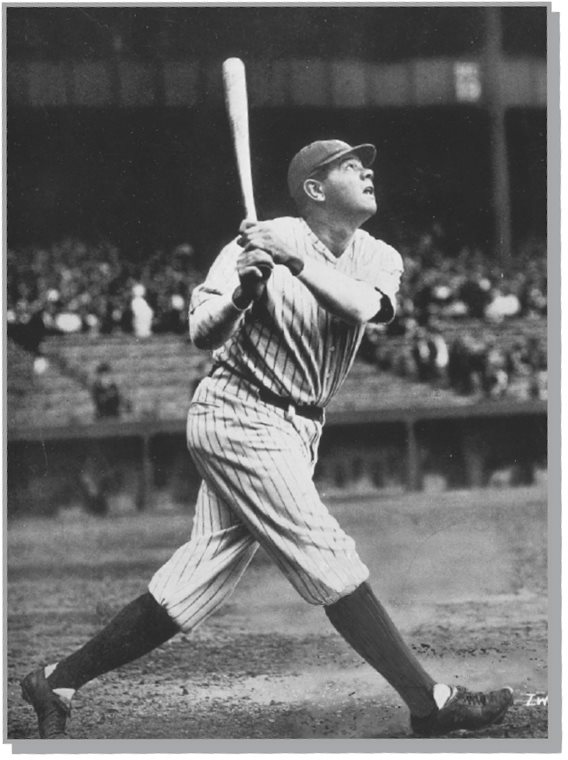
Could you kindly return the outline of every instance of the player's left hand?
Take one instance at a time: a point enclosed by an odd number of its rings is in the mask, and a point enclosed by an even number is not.
[[[239,229],[240,234],[239,243],[244,246],[245,250],[262,249],[270,254],[275,264],[283,265],[289,268],[293,275],[297,275],[302,271],[304,264],[303,260],[282,234],[276,225],[271,220],[253,222],[245,219]]]

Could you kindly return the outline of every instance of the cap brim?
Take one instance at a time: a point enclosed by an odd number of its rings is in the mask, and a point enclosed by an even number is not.
[[[346,156],[353,155],[359,157],[365,168],[370,167],[375,161],[377,151],[375,146],[371,144],[362,144],[341,150],[329,157],[317,166],[315,170],[322,168]]]

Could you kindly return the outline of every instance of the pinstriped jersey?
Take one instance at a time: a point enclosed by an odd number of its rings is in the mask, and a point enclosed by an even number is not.
[[[262,296],[245,311],[234,333],[224,344],[213,352],[213,358],[233,368],[237,376],[245,377],[296,404],[310,404],[325,407],[341,386],[353,362],[364,332],[364,326],[348,324],[321,307],[307,287],[284,266],[275,266]],[[403,266],[401,257],[395,249],[362,230],[357,230],[348,248],[338,257],[334,256],[301,218],[283,217],[273,221],[303,258],[317,260],[353,278],[367,282],[385,294],[394,306]],[[193,290],[190,307],[190,319],[199,319],[207,310],[207,303],[223,294],[231,294],[239,283],[235,262],[241,249],[235,239],[223,249],[213,264],[203,284]]]

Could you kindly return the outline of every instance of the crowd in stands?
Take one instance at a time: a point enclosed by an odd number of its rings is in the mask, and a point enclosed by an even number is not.
[[[444,326],[434,321],[427,326],[414,325],[408,327],[404,341],[384,341],[384,330],[368,326],[359,356],[383,370],[435,387],[451,389],[459,395],[492,398],[518,397],[522,399],[545,399],[547,395],[547,360],[546,347],[541,337],[529,334],[519,334],[509,346],[493,334],[482,329],[473,330],[470,325],[462,332],[444,334]]]
[[[408,320],[426,326],[432,318],[458,319],[464,317],[494,322],[511,317],[541,317],[547,314],[547,255],[545,242],[530,241],[512,256],[510,265],[505,272],[502,263],[490,258],[478,248],[467,246],[454,253],[450,251],[442,230],[435,225],[430,232],[419,235],[414,241],[401,247],[405,268],[401,284],[399,311],[394,329],[405,330]]]
[[[361,356],[382,368],[428,383],[440,383],[462,394],[482,393],[492,397],[506,395],[512,377],[527,376],[531,397],[543,396],[542,377],[546,370],[546,348],[535,338],[520,339],[514,346],[503,347],[493,336],[469,331],[445,334],[444,323],[479,319],[480,324],[491,325],[516,317],[531,320],[547,317],[547,260],[545,243],[533,242],[516,252],[507,271],[481,251],[467,246],[457,252],[450,251],[442,230],[436,227],[409,243],[398,245],[405,263],[397,317],[387,329],[369,329],[361,349]],[[192,290],[205,276],[197,266],[193,248],[185,242],[170,250],[160,250],[142,261],[133,261],[123,256],[114,245],[106,243],[94,245],[71,239],[45,248],[32,247],[7,251],[7,332],[41,360],[41,340],[47,334],[79,332],[95,334],[130,333],[142,338],[160,332],[187,334],[188,304]],[[383,339],[385,333],[405,340],[390,342]]]
[[[110,334],[116,331],[135,333],[141,337],[154,333],[167,332],[185,333],[187,325],[187,301],[192,289],[203,276],[195,266],[193,248],[188,244],[180,244],[171,251],[160,250],[142,261],[133,261],[123,257],[118,249],[110,244],[88,245],[81,241],[69,239],[46,248],[9,249],[7,264],[7,308],[8,324],[14,326],[26,324],[39,314],[47,333],[70,333],[74,332]]]
[[[393,323],[387,329],[368,327],[360,355],[382,369],[435,386],[449,388],[461,395],[502,398],[518,391],[526,398],[546,398],[546,343],[537,334],[519,334],[509,346],[498,339],[498,326],[516,318],[528,322],[545,321],[547,312],[547,254],[544,242],[530,242],[515,253],[507,270],[478,249],[466,246],[452,255],[441,228],[434,226],[429,232],[420,234],[410,243],[398,246],[404,258],[405,272],[401,284],[398,313]],[[466,329],[448,329],[449,325],[466,325]],[[401,340],[384,341],[385,334]]]
[[[413,246],[401,248],[405,264],[405,273],[401,284],[399,308],[394,322],[387,329],[368,327],[360,356],[384,369],[422,382],[449,388],[462,395],[476,395],[494,398],[507,396],[517,380],[522,380],[522,394],[529,398],[546,398],[547,347],[540,336],[528,333],[518,335],[510,346],[500,342],[493,328],[515,318],[527,321],[545,320],[547,312],[547,260],[545,244],[534,242],[517,252],[506,273],[499,263],[491,260],[478,249],[464,248],[454,256],[449,256],[441,230],[434,228],[430,233],[421,235]],[[467,330],[448,330],[448,324],[467,323]],[[384,341],[384,333],[391,336],[403,336],[404,341]],[[478,321],[476,328],[472,330],[472,320]]]

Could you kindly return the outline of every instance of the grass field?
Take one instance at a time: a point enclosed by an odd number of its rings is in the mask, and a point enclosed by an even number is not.
[[[69,730],[76,739],[225,739],[408,738],[408,712],[396,693],[341,640],[319,608],[306,605],[260,551],[228,604],[190,636],[180,635],[141,660],[86,685],[76,698]],[[543,488],[531,488],[327,499],[331,510],[357,542],[360,554],[371,570],[372,585],[426,667],[437,679],[481,689],[508,683],[515,689],[515,703],[504,723],[482,733],[479,738],[542,738],[547,736],[547,705],[528,705],[528,694],[547,692],[547,553],[546,494]],[[18,681],[29,669],[63,656],[97,631],[123,604],[144,591],[150,575],[190,533],[192,515],[162,507],[153,513],[112,514],[103,520],[69,509],[50,519],[17,519],[8,524],[8,632],[7,739],[37,738],[34,712],[20,698]]]

